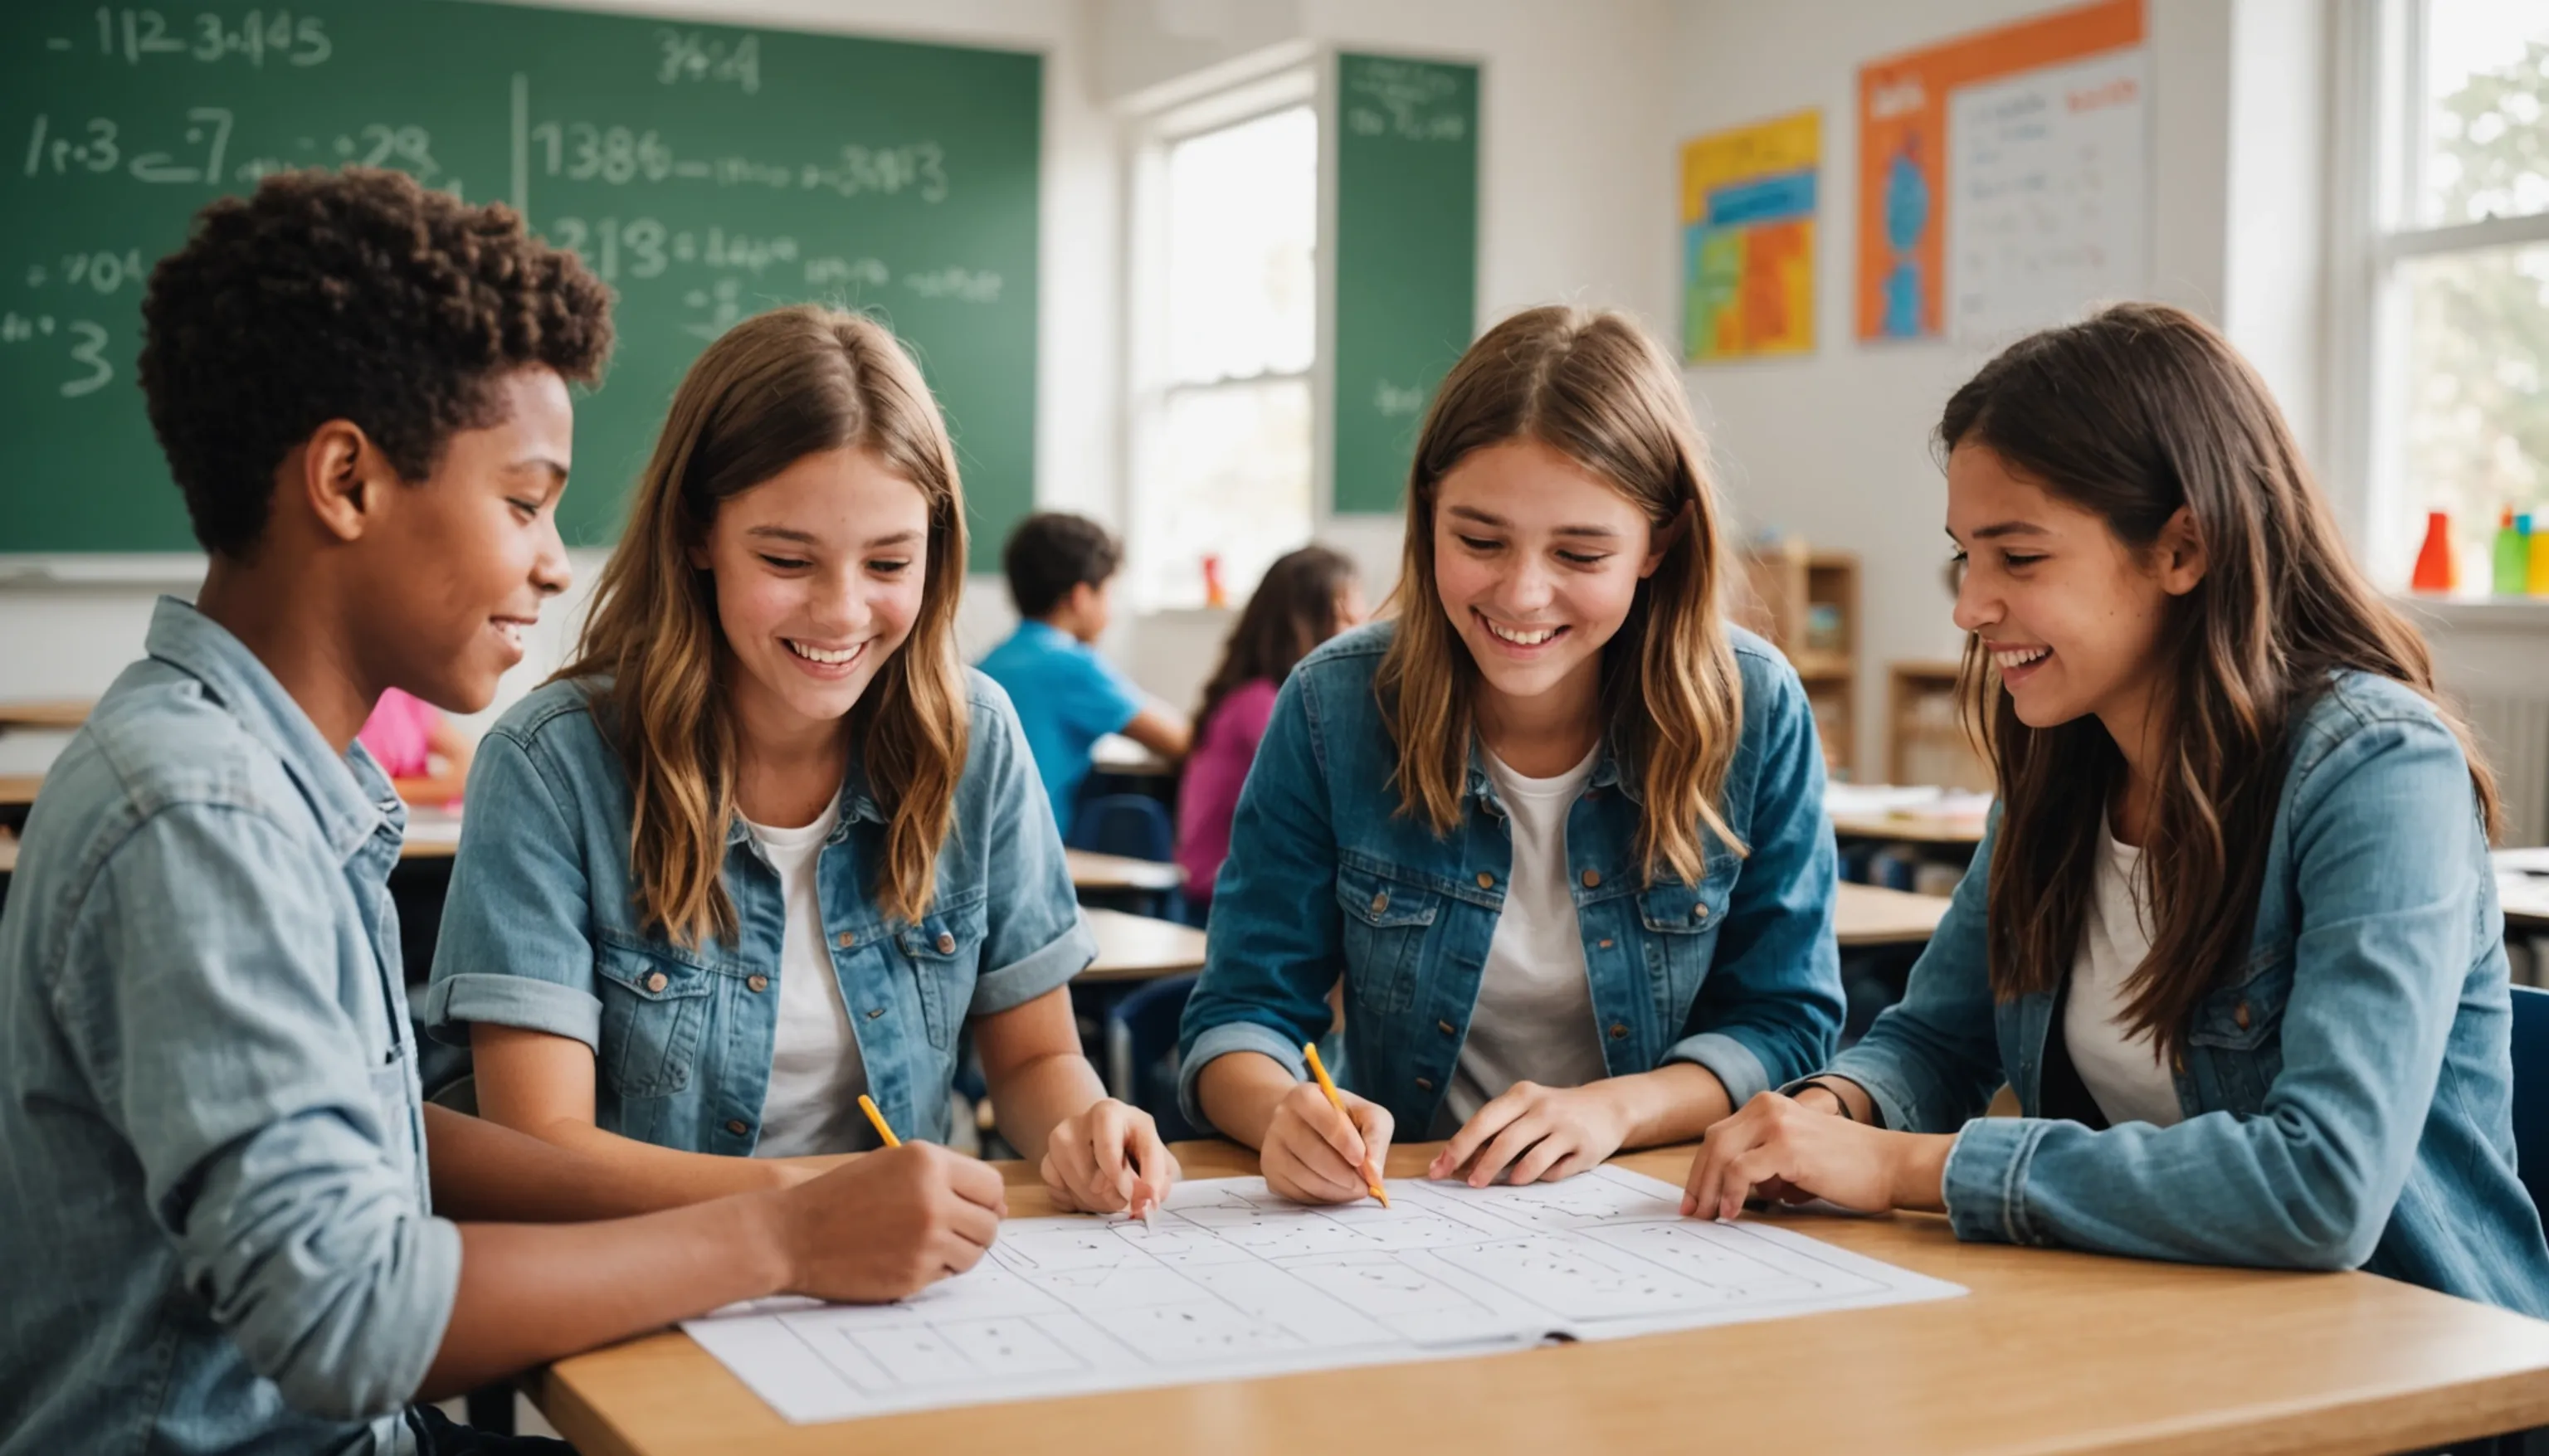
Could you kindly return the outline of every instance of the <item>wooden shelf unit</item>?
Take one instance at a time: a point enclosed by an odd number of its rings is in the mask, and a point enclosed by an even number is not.
[[[1855,777],[1858,760],[1856,674],[1860,624],[1859,563],[1855,553],[1812,550],[1805,542],[1792,538],[1744,552],[1742,588],[1735,605],[1736,620],[1775,644],[1795,667],[1806,687],[1831,774],[1843,778]]]
[[[1994,786],[1990,766],[1965,734],[1956,689],[1960,665],[1954,662],[1930,661],[1890,663],[1887,702],[1886,781],[1897,784],[1937,784],[1961,789],[1988,790]]]

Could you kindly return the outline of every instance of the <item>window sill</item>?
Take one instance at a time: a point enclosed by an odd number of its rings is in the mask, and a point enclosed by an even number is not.
[[[2390,600],[2405,611],[2423,629],[2462,633],[2505,633],[2549,635],[2549,596],[2441,597],[2393,593]]]

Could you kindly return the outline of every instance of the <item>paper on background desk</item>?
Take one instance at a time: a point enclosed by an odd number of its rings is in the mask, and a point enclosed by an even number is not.
[[[893,1306],[840,1306],[769,1300],[685,1322],[683,1328],[791,1422],[808,1423],[899,1411],[1482,1353],[1567,1338],[1590,1340],[1951,1297],[1965,1290],[1761,1223],[1718,1224],[1679,1217],[1677,1186],[1606,1166],[1562,1183],[1481,1189],[1416,1180],[1389,1180],[1392,1207],[1302,1208],[1274,1196],[1260,1178],[1209,1179],[1177,1185],[1149,1230],[1140,1222],[1074,1217],[1011,1220],[978,1267]]]

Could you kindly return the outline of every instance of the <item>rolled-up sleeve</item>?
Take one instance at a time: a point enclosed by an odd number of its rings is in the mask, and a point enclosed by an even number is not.
[[[2309,772],[2290,812],[2294,879],[2301,903],[2292,984],[2280,1027],[2281,1063],[2255,1116],[2210,1111],[2165,1128],[2134,1121],[2097,1132],[2075,1123],[2035,1119],[1975,1121],[1962,1130],[1944,1171],[1945,1206],[1959,1236],[2189,1261],[2318,1269],[2353,1269],[2371,1257],[2407,1183],[2435,1093],[2451,1028],[2464,996],[2470,927],[2480,913],[2489,868],[2465,761],[2456,738],[2437,721],[2387,721],[2363,725]]]
[[[98,975],[64,977],[54,988],[55,1014],[141,1166],[153,1217],[178,1250],[187,1283],[254,1367],[296,1408],[330,1418],[368,1418],[396,1410],[414,1395],[436,1353],[456,1297],[461,1251],[457,1228],[426,1214],[410,1158],[421,1156],[408,1127],[392,1127],[387,1086],[406,1098],[408,1069],[395,1059],[376,1067],[359,1048],[380,1044],[383,1032],[356,1026],[342,998],[335,910],[317,889],[342,874],[314,845],[243,809],[181,804],[146,819],[104,863],[76,922],[77,963],[103,968]]]
[[[552,786],[519,740],[501,729],[484,738],[469,773],[469,810],[447,890],[422,1021],[436,1040],[466,1046],[471,1024],[480,1022],[571,1038],[599,1050],[602,1004],[595,981],[596,953],[591,937],[591,892],[579,834]]]
[[[1021,728],[1004,694],[994,684],[978,682],[971,729],[981,791],[966,795],[973,812],[983,816],[988,846],[986,938],[969,1014],[982,1017],[1023,1005],[1065,985],[1096,958],[1095,940],[1080,913],[1066,856]]]
[[[1748,686],[1747,757],[1755,757],[1754,791],[1747,824],[1748,854],[1738,871],[1712,964],[1694,1000],[1682,1039],[1666,1049],[1665,1059],[1695,1062],[1713,1072],[1738,1108],[1757,1093],[1817,1068],[1833,1053],[1844,1011],[1834,923],[1838,856],[1824,806],[1825,774],[1817,735],[1800,682],[1783,662]]]

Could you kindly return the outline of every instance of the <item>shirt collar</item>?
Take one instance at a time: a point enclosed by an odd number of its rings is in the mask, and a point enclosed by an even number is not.
[[[1607,728],[1599,746],[1594,768],[1586,783],[1587,791],[1615,786],[1634,803],[1644,803],[1636,767],[1626,762],[1616,751],[1616,735]],[[1483,747],[1474,732],[1470,735],[1464,793],[1485,803],[1491,811],[1501,815],[1505,810],[1485,765]]]
[[[836,823],[823,842],[827,845],[837,843],[846,837],[853,823],[861,819],[880,824],[888,823],[887,818],[871,789],[863,764],[854,752],[846,769],[837,801]],[[751,839],[750,827],[739,812],[731,816],[726,842],[730,848]]]
[[[187,602],[163,595],[155,604],[144,642],[147,656],[193,678],[252,737],[272,750],[302,792],[330,850],[341,861],[347,860],[384,829],[403,836],[406,815],[391,782],[366,748],[356,742],[339,756],[266,666],[230,631]]]

